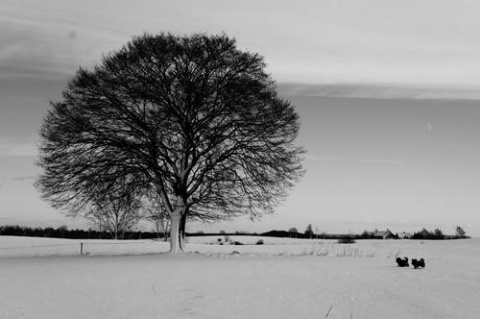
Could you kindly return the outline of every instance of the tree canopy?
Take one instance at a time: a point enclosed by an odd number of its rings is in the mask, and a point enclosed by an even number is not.
[[[127,192],[139,198],[153,192],[160,198],[162,206],[171,217],[171,252],[182,251],[182,236],[187,218],[194,217],[206,220],[216,220],[246,214],[257,216],[271,212],[303,174],[302,157],[303,149],[293,144],[301,124],[292,104],[277,95],[274,82],[265,70],[266,65],[261,55],[237,49],[236,41],[224,35],[204,35],[180,36],[162,33],[158,35],[146,34],[136,37],[119,50],[104,56],[101,63],[90,70],[81,67],[68,85],[61,100],[52,102],[42,126],[39,165],[43,170],[36,183],[44,198],[57,207],[75,216],[86,212],[97,199]]]

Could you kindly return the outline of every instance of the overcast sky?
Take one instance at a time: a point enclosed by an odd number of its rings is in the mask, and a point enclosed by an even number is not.
[[[239,48],[263,54],[280,93],[295,105],[301,117],[302,124],[298,143],[307,149],[306,176],[275,214],[255,223],[242,219],[233,224],[215,226],[228,230],[258,231],[296,227],[303,231],[310,222],[321,231],[344,232],[389,227],[395,231],[440,227],[447,233],[453,233],[456,225],[464,226],[468,234],[480,235],[480,62],[480,24],[478,17],[480,2],[471,0],[398,0],[226,1],[131,1],[3,0],[0,15],[0,173],[0,224],[23,223],[64,224],[69,222],[40,199],[32,184],[39,171],[34,164],[39,127],[51,100],[59,99],[68,80],[80,66],[89,67],[100,61],[102,55],[118,48],[136,35],[164,31],[180,34],[224,32],[237,39]]]

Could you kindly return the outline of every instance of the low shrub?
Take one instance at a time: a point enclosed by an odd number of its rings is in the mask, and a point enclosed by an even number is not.
[[[441,230],[437,228],[433,232],[423,228],[420,232],[416,232],[412,235],[411,239],[417,239],[424,240],[422,239],[433,240],[441,240],[446,238],[446,237]]]
[[[355,243],[355,240],[351,237],[349,236],[345,236],[343,237],[339,239],[338,238],[338,243],[341,244],[351,244]]]

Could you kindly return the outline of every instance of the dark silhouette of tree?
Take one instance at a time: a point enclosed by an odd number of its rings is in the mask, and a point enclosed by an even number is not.
[[[437,228],[435,229],[433,234],[435,239],[444,239],[445,237],[443,233],[440,229]]]
[[[314,234],[313,229],[311,224],[308,224],[307,229],[306,227],[305,233],[304,233],[306,237],[311,238],[312,238]]]
[[[411,239],[427,239],[438,240],[445,239],[446,237],[441,230],[437,228],[433,232],[426,230],[428,229],[423,228],[420,232],[416,232],[412,235]]]
[[[298,234],[298,229],[294,227],[292,227],[288,229],[288,232],[290,237],[293,236],[297,237],[299,233]]]
[[[457,238],[466,238],[466,233],[462,227],[458,226],[456,227],[455,236]]]
[[[145,34],[135,38],[118,51],[105,56],[100,64],[90,70],[80,68],[63,93],[63,99],[53,102],[42,126],[39,164],[44,170],[36,183],[44,197],[55,207],[70,211],[74,216],[88,207],[95,197],[117,192],[115,185],[125,185],[137,194],[155,192],[159,196],[171,222],[171,252],[182,252],[186,220],[191,216],[213,221],[249,213],[252,218],[271,212],[303,173],[301,163],[303,150],[293,144],[299,129],[298,115],[291,104],[277,95],[273,81],[266,72],[263,58],[257,54],[241,51],[236,48],[236,41],[224,35],[212,36],[201,34],[190,36],[178,36],[163,33],[159,35]]]

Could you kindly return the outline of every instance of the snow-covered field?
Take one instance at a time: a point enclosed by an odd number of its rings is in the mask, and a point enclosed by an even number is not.
[[[86,241],[0,236],[0,318],[276,318],[480,318],[480,239],[444,241],[369,240],[341,246],[334,241],[263,238],[265,245],[254,245],[260,238],[233,236],[229,238],[249,245],[219,245],[217,239],[222,237],[191,237],[187,246],[188,253],[183,255],[164,254],[168,251],[168,243],[149,241]],[[395,262],[396,256],[426,259],[426,269],[397,268]],[[80,256],[81,241],[84,255]]]

